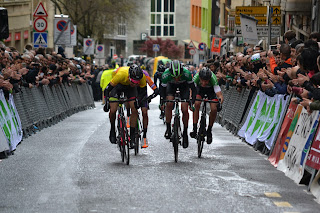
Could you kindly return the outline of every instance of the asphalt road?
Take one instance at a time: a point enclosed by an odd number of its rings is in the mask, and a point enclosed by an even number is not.
[[[12,213],[23,212],[119,212],[257,212],[319,212],[320,206],[314,200],[314,196],[307,192],[305,185],[297,185],[290,179],[271,165],[265,156],[257,152],[217,124],[213,128],[213,143],[204,147],[203,158],[199,159],[197,155],[196,140],[190,139],[190,148],[184,149],[180,148],[178,164],[174,162],[172,145],[164,138],[165,126],[159,118],[159,112],[156,99],[151,104],[148,136],[150,147],[142,150],[138,156],[131,155],[130,166],[121,163],[120,154],[116,146],[110,143],[108,139],[110,127],[107,114],[103,112],[101,103],[96,102],[96,108],[78,113],[53,126],[43,130],[23,141],[17,148],[14,155],[0,161],[0,212]]]

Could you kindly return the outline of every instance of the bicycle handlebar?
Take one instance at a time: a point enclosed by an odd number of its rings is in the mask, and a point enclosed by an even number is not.
[[[205,99],[195,99],[195,101],[198,101],[210,103],[220,103],[220,101],[209,100]]]
[[[112,103],[117,103],[122,104],[126,102],[135,101],[135,99],[120,99],[118,100],[110,100],[107,102]]]

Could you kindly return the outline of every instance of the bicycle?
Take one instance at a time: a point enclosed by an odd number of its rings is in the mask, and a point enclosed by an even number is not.
[[[117,142],[119,150],[120,150],[122,162],[126,161],[126,164],[129,165],[130,159],[130,155],[129,148],[130,150],[129,143],[129,135],[128,130],[126,126],[126,118],[124,112],[124,103],[129,102],[134,100],[129,99],[125,99],[123,95],[122,94],[118,100],[110,101],[109,100],[110,103],[115,102],[119,103],[117,121],[117,125],[118,131]]]
[[[203,102],[202,108],[201,112],[202,111],[201,115],[200,124],[198,131],[197,131],[198,133],[196,137],[197,141],[198,149],[198,158],[201,158],[201,156],[205,139],[206,133],[206,122],[207,110],[206,103],[219,103],[219,101],[211,100],[206,100],[207,96],[205,95],[203,99],[196,99],[196,101],[200,101]]]
[[[181,91],[177,90],[174,100],[165,100],[165,102],[170,102],[174,103],[174,109],[175,107],[174,116],[174,121],[171,136],[170,141],[173,143],[174,153],[175,162],[178,162],[178,146],[179,144],[182,145],[181,142],[182,135],[181,132],[180,118],[179,103],[184,102],[189,102],[189,100],[181,100],[180,97],[180,92]]]

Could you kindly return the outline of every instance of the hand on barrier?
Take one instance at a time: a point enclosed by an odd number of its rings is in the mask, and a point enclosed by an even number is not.
[[[217,112],[220,112],[222,110],[222,106],[220,102],[217,104]]]

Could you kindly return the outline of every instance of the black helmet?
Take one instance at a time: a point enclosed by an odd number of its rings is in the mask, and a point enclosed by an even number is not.
[[[178,60],[175,60],[171,62],[169,69],[170,72],[173,77],[177,77],[181,75],[182,75],[183,71],[183,67]]]
[[[200,79],[205,80],[210,80],[212,76],[212,73],[210,69],[206,67],[204,67],[200,70],[199,75]]]
[[[166,68],[163,64],[159,64],[157,70],[159,73],[163,73],[164,72]]]
[[[141,80],[143,76],[143,72],[141,68],[137,65],[136,64],[132,64],[129,69],[129,77],[132,79],[137,80]]]

